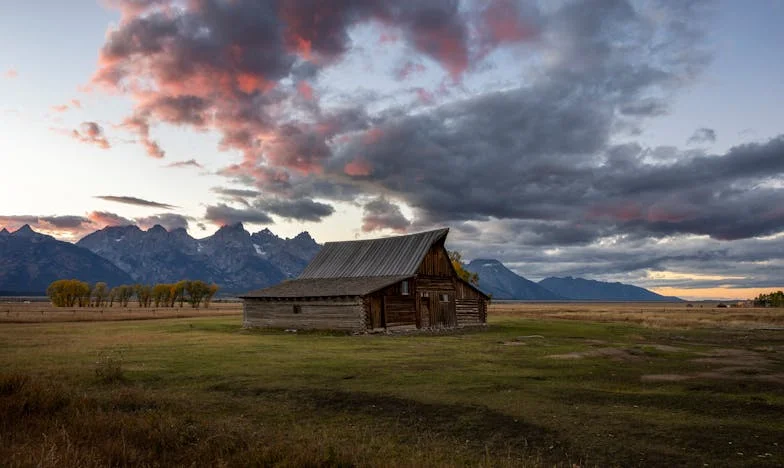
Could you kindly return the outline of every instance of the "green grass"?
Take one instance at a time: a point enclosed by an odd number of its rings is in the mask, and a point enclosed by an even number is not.
[[[354,465],[595,466],[779,466],[784,464],[784,335],[777,331],[653,329],[624,324],[502,318],[485,329],[449,335],[373,336],[242,330],[237,316],[126,322],[26,324],[7,324],[0,327],[0,460],[9,465],[211,465],[350,466]],[[121,359],[121,376],[112,366],[112,379],[102,378],[108,358],[113,367]]]

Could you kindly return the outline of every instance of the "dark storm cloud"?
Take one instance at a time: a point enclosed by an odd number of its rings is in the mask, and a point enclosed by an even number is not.
[[[145,207],[149,207],[169,209],[176,208],[176,206],[142,199],[130,196],[121,196],[103,195],[94,197],[107,201],[132,205]]]
[[[715,130],[707,128],[698,128],[692,135],[688,140],[687,143],[688,144],[714,143],[717,137]]]
[[[219,187],[212,187],[211,191],[218,194],[227,196],[232,197],[242,197],[244,198],[261,196],[261,192],[255,190],[243,189],[238,189]]]
[[[398,206],[383,198],[379,198],[363,204],[362,231],[369,232],[384,229],[388,229],[400,232],[404,232],[409,227],[411,223],[403,214]]]
[[[170,8],[174,1],[118,1],[124,20],[108,37],[94,82],[132,95],[136,110],[126,123],[154,157],[164,156],[150,132],[157,121],[220,133],[220,149],[241,151],[243,160],[217,173],[254,190],[221,189],[215,193],[246,206],[242,210],[222,204],[206,208],[208,221],[271,223],[270,214],[311,213],[316,200],[347,201],[374,199],[364,206],[363,229],[414,230],[446,225],[454,226],[450,239],[470,257],[504,258],[522,273],[540,277],[566,274],[626,279],[645,270],[704,271],[717,276],[730,274],[769,285],[782,266],[771,262],[784,248],[776,234],[783,231],[784,138],[732,148],[722,154],[707,154],[697,145],[689,151],[673,147],[647,148],[636,142],[617,144],[643,132],[647,120],[667,114],[674,94],[695,81],[710,61],[702,36],[711,6],[699,1],[640,4],[619,0],[573,1],[541,9],[512,1],[468,2],[460,9],[457,1],[395,2],[341,0],[327,4],[309,1],[265,2],[204,0]],[[399,104],[398,97],[362,90],[322,99],[324,89],[315,86],[323,68],[342,59],[353,46],[348,30],[368,20],[392,27],[411,53],[412,64],[433,59],[456,83],[476,69],[495,46],[526,43],[525,59],[536,63],[535,70],[518,81],[472,93],[445,86],[441,96],[435,90],[408,91],[407,102],[419,95],[419,102]],[[693,143],[714,143],[715,131],[700,128]],[[391,198],[412,207],[415,216],[409,221]],[[155,94],[134,84],[154,84]],[[268,202],[249,202],[262,194]],[[340,110],[334,102],[351,104]]]
[[[312,221],[317,222],[333,214],[335,211],[334,207],[328,204],[322,203],[309,199],[290,200],[284,199],[261,199],[256,202],[256,206],[261,209],[287,219],[292,219],[300,221]]]
[[[199,2],[115,0],[110,5],[123,12],[119,26],[110,30],[99,57],[99,68],[92,80],[93,85],[130,94],[135,102],[134,113],[123,122],[122,127],[136,134],[148,155],[161,159],[165,153],[151,134],[151,128],[158,122],[215,130],[222,134],[221,148],[241,150],[245,155],[245,170],[251,170],[270,154],[275,165],[301,171],[316,171],[329,155],[321,125],[311,126],[279,117],[283,107],[318,113],[319,105],[310,82],[322,68],[341,59],[352,46],[348,31],[356,25],[373,21],[399,30],[401,38],[415,51],[436,61],[457,83],[470,66],[472,45],[468,18],[464,17],[457,0],[387,2],[382,0],[357,1],[349,0],[321,3],[305,0],[242,0],[232,1],[204,0]],[[530,39],[532,35],[515,32],[523,27],[520,19],[496,24],[499,11],[494,11],[482,25],[504,29],[485,44],[491,47]],[[503,1],[500,12],[520,13]],[[289,78],[296,84],[291,90],[279,84]],[[307,99],[294,99],[297,93]]]
[[[692,49],[695,33],[690,26],[675,27],[671,22],[653,20],[624,2],[581,2],[568,5],[542,20],[542,25],[557,42],[542,47],[553,48],[557,58],[539,81],[503,91],[486,92],[412,115],[390,113],[375,121],[372,140],[362,136],[334,146],[335,154],[328,166],[332,171],[354,175],[356,181],[403,199],[416,210],[417,225],[496,218],[528,219],[546,221],[571,221],[585,218],[585,200],[603,201],[615,181],[625,177],[601,166],[619,118],[632,121],[661,113],[667,103],[650,97],[651,93],[666,96],[699,68],[701,56],[686,61],[683,50]],[[676,30],[660,48],[649,47],[663,28]],[[636,154],[616,171],[632,174],[641,163]],[[681,23],[685,18],[673,15],[671,21]],[[605,188],[600,182],[612,176]]]
[[[207,206],[204,218],[207,220],[219,225],[227,225],[234,224],[238,222],[244,223],[273,224],[272,218],[264,211],[254,208],[238,209],[220,203],[216,205]]]

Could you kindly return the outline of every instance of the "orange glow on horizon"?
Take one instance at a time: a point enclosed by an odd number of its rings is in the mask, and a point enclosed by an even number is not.
[[[669,296],[676,296],[686,300],[730,300],[728,299],[748,300],[752,299],[760,294],[765,294],[780,290],[784,290],[784,286],[779,287],[761,288],[699,288],[689,289],[669,287],[649,288],[648,289],[658,294]]]

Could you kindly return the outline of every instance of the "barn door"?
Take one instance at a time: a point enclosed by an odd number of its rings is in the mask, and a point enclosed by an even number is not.
[[[434,318],[434,322],[431,322],[431,326],[442,327],[451,327],[456,326],[456,316],[454,295],[449,293],[439,293],[436,298],[437,302],[436,307],[436,313]]]
[[[374,329],[382,328],[384,327],[383,312],[383,306],[382,297],[371,297],[370,302],[371,327]]]
[[[419,301],[420,306],[419,309],[419,313],[417,317],[417,327],[421,328],[425,327],[426,328],[430,326],[430,297],[423,295]]]

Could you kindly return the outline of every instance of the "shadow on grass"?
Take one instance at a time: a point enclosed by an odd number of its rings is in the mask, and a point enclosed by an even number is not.
[[[285,400],[309,413],[346,415],[368,418],[385,430],[398,430],[398,439],[404,443],[414,443],[424,435],[452,440],[457,445],[470,448],[476,453],[510,454],[513,458],[546,461],[556,464],[578,463],[581,457],[564,444],[555,432],[482,406],[427,403],[388,395],[320,389],[241,388],[230,383],[220,383],[209,388],[214,391],[227,392],[237,396],[252,397],[281,401]]]

